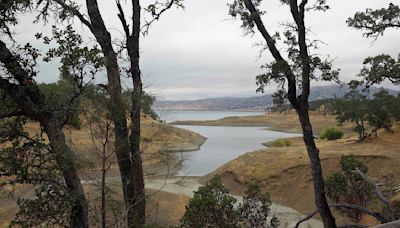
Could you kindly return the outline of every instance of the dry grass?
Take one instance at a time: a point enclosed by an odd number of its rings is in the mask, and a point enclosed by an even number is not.
[[[265,115],[249,116],[240,116],[228,117],[216,120],[196,121],[180,121],[174,122],[174,124],[187,125],[193,125],[216,126],[264,126],[271,130],[283,131],[292,132],[300,132],[301,130],[297,114],[293,113],[286,114],[274,113]],[[313,126],[314,133],[318,135],[327,128],[332,127],[336,127],[337,123],[335,116],[329,115],[325,115],[315,112],[311,112],[310,115],[311,122]],[[337,127],[350,135],[352,132],[350,125],[345,125],[342,127]]]
[[[221,167],[213,173],[203,178],[203,182],[209,179],[211,176],[218,175],[222,176],[224,181],[232,191],[238,194],[243,193],[245,183],[250,180],[254,180],[270,193],[273,201],[293,208],[305,214],[309,213],[314,210],[313,186],[310,167],[306,149],[301,138],[289,139],[291,143],[291,147],[284,147],[280,148],[276,147],[257,151],[246,154],[236,159]],[[397,126],[394,133],[390,133],[380,132],[379,138],[372,138],[362,143],[357,142],[356,137],[349,137],[334,141],[317,140],[317,145],[320,150],[320,155],[325,176],[330,173],[339,169],[339,161],[341,156],[345,154],[352,154],[363,160],[369,169],[369,174],[373,179],[382,184],[386,194],[391,197],[393,186],[400,186],[400,127]],[[344,222],[346,219],[339,217],[338,222]]]
[[[142,121],[141,144],[143,155],[144,168],[147,175],[154,174],[159,167],[164,167],[165,152],[176,151],[190,151],[198,149],[204,142],[205,138],[197,133],[167,125],[151,119],[143,117]],[[81,179],[85,180],[89,176],[93,178],[101,174],[97,171],[100,166],[101,160],[100,156],[93,150],[93,146],[89,128],[84,126],[81,130],[66,128],[64,130],[67,140],[74,151],[76,155],[78,164],[81,168]],[[162,224],[171,225],[175,225],[184,212],[185,207],[188,197],[161,192],[153,197],[149,198],[148,203],[149,214],[152,219],[156,219]],[[17,185],[12,198],[8,193],[0,193],[0,227],[6,227],[18,209],[16,201],[19,197],[24,198],[29,197],[33,195],[33,191],[31,186],[26,186]],[[25,127],[26,131],[32,135],[40,133],[39,124],[30,122]],[[94,189],[89,185],[85,185],[85,190],[88,194],[88,198],[92,199],[99,191]],[[109,172],[109,177],[119,177],[118,169],[115,164]],[[123,199],[121,193],[119,198]],[[162,168],[162,172],[166,171]]]

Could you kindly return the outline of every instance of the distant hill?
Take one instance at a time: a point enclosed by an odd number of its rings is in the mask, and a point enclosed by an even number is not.
[[[163,101],[156,101],[154,105],[156,108],[172,110],[199,110],[204,111],[206,110],[211,111],[234,110],[263,110],[267,107],[273,107],[273,99],[271,94],[265,94],[267,95],[256,96],[244,98],[229,97],[221,98],[212,98],[196,100],[185,100]],[[340,98],[344,96],[350,89],[346,86],[342,87],[338,85],[331,85],[329,86],[323,86],[313,87],[311,90],[310,99],[311,101],[332,98]],[[377,87],[370,87],[370,96],[382,89]],[[398,91],[384,88],[392,95],[396,95],[400,92]]]

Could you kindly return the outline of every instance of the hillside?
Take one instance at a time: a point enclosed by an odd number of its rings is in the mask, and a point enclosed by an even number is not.
[[[187,100],[165,101],[156,101],[154,105],[157,109],[178,110],[206,110],[210,111],[233,110],[263,110],[267,107],[273,106],[273,101],[272,94],[265,94],[267,95],[256,96],[244,98],[229,97],[221,98],[212,98],[196,100]],[[310,98],[311,101],[337,97],[338,98],[343,97],[350,89],[346,86],[342,87],[338,85],[331,85],[329,86],[323,86],[313,87],[311,91]],[[374,87],[370,87],[370,96],[379,91],[382,88]],[[386,89],[391,95],[396,95],[400,92],[394,90]]]
[[[301,137],[288,139],[291,143],[286,147],[276,147],[272,144],[267,144],[271,147],[245,154],[229,162],[210,174],[202,178],[202,184],[216,175],[220,176],[227,187],[236,194],[242,194],[247,181],[254,181],[260,184],[263,190],[268,192],[274,202],[293,208],[304,214],[308,214],[315,209],[314,203],[311,172],[307,152]],[[369,176],[378,183],[380,187],[388,198],[396,203],[400,197],[399,189],[400,183],[399,175],[400,171],[400,152],[399,147],[400,127],[397,123],[391,132],[380,131],[378,137],[373,137],[360,144],[349,126],[342,126],[345,133],[344,138],[335,141],[315,140],[320,151],[321,161],[325,176],[339,169],[339,161],[342,155],[353,154],[367,165]],[[295,114],[285,115],[271,115],[264,121],[275,122],[273,129],[294,131],[298,130],[294,120]],[[318,132],[334,123],[334,116],[325,117],[312,115],[312,122]],[[346,218],[342,217],[334,210],[337,221],[341,224],[351,222]],[[377,223],[365,215],[362,222],[369,226]],[[220,124],[232,124],[233,119],[220,120]],[[381,211],[381,205],[369,205]],[[261,117],[247,120],[256,123]]]

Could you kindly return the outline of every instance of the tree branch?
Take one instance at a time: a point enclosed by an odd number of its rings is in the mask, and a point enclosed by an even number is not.
[[[126,36],[128,38],[130,36],[129,25],[127,23],[124,12],[120,3],[120,0],[116,0],[116,4],[119,12],[118,15],[118,16],[120,20]]]
[[[381,222],[382,223],[387,223],[388,221],[385,217],[378,212],[374,211],[371,210],[358,205],[353,204],[341,203],[337,203],[335,204],[330,204],[329,207],[338,208],[344,208],[358,210],[367,214],[375,218]],[[298,228],[300,224],[306,221],[307,221],[317,214],[320,211],[316,210],[315,211],[311,213],[307,216],[297,222],[294,228]],[[351,225],[350,227],[355,227],[355,225]],[[350,225],[346,226],[349,227],[349,226]]]
[[[309,220],[319,212],[319,210],[316,210],[307,216],[298,221],[294,227],[294,228],[298,228],[300,224],[304,222]]]
[[[379,199],[384,205],[388,212],[387,212],[389,217],[389,221],[394,221],[398,219],[394,209],[393,208],[390,203],[384,196],[375,182],[373,181],[366,175],[357,168],[356,168],[354,172],[364,179],[370,186],[373,190],[376,195]]]
[[[286,69],[285,72],[286,78],[288,81],[288,96],[289,100],[295,109],[299,109],[299,104],[296,93],[296,81],[295,76],[286,60],[284,59],[279,51],[276,46],[274,39],[270,35],[265,27],[264,23],[263,23],[259,14],[251,0],[244,0],[244,4],[249,11],[252,19],[256,25],[259,31],[267,43],[267,45],[271,53],[277,62],[280,62],[284,64]]]
[[[0,114],[0,119],[8,118],[16,116],[20,116],[24,114],[23,113],[22,111],[14,111],[12,112],[7,113],[3,114]]]
[[[146,21],[144,25],[142,26],[141,30],[143,34],[143,35],[147,35],[149,31],[150,27],[154,22],[159,20],[162,14],[172,7],[172,6],[176,4],[179,8],[179,6],[183,7],[180,5],[179,4],[179,0],[171,0],[163,5],[166,7],[162,8],[159,12],[156,12],[156,7],[157,3],[153,4],[146,8],[146,11],[151,12],[153,18],[149,21]]]
[[[85,18],[83,14],[80,13],[78,9],[65,3],[65,0],[53,0],[57,3],[64,9],[68,11],[78,18],[78,19],[90,29],[92,29],[92,26],[90,22]]]

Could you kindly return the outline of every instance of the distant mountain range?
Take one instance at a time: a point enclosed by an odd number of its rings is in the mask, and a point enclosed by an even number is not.
[[[190,110],[213,111],[232,110],[230,111],[241,110],[245,111],[252,110],[263,110],[268,107],[273,107],[273,101],[272,94],[265,94],[267,95],[249,97],[245,98],[230,97],[220,98],[212,98],[196,100],[176,100],[156,101],[154,105],[155,108],[171,110]],[[349,90],[348,86],[331,85],[329,86],[320,86],[311,88],[310,100],[320,100],[330,98],[340,98],[344,96]],[[370,87],[369,95],[371,96],[382,89],[377,87]],[[387,90],[390,94],[397,96],[400,91],[393,90],[385,88],[383,89]]]

